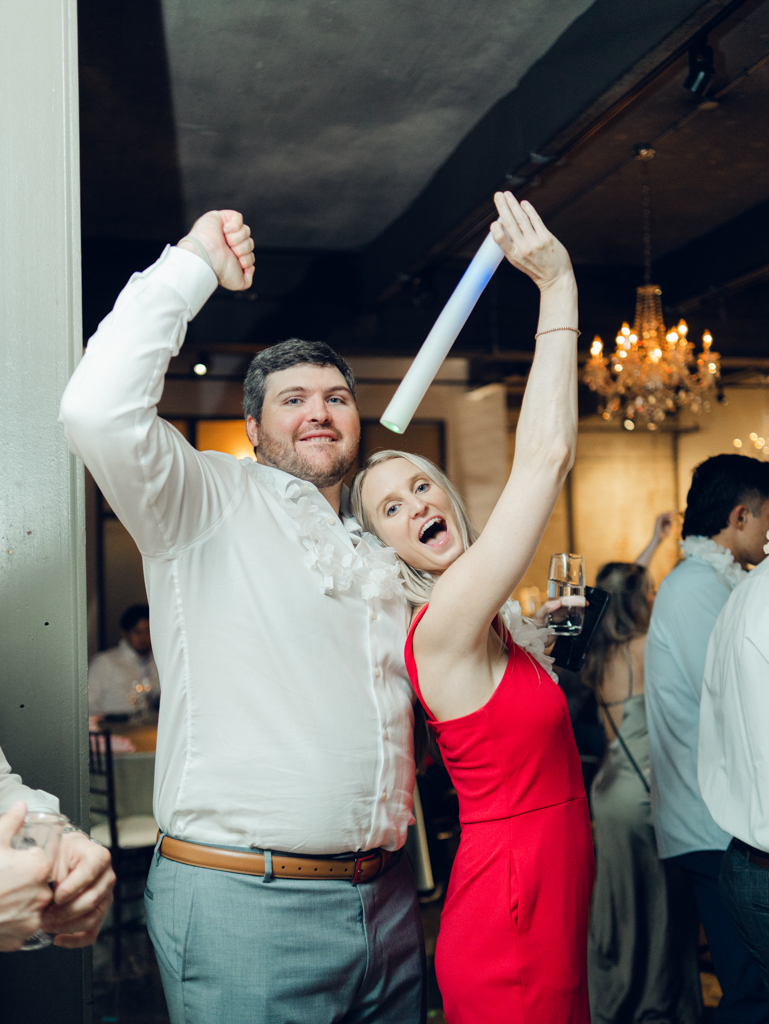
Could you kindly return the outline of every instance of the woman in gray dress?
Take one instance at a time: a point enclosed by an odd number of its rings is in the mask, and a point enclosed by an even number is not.
[[[597,864],[588,942],[588,976],[592,1024],[695,1024],[701,1020],[702,1004],[697,959],[698,921],[692,895],[673,865],[658,859],[650,811],[649,782],[649,745],[644,699],[644,648],[654,594],[653,580],[644,565],[636,563],[610,563],[600,571],[595,586],[608,591],[612,597],[581,676],[595,692],[607,741],[606,754],[591,788]],[[638,559],[649,563],[655,542]],[[660,517],[655,534],[658,544],[663,530]]]

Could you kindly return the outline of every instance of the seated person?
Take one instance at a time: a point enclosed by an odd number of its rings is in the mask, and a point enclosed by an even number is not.
[[[145,604],[136,604],[125,610],[119,621],[123,636],[117,647],[96,654],[91,661],[88,678],[89,712],[91,716],[118,716],[123,719],[140,714],[147,709],[156,710],[159,703],[160,685],[157,669],[152,652],[149,624],[149,607]]]

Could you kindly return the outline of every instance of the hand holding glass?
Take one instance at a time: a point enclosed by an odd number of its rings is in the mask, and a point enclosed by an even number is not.
[[[11,840],[11,847],[18,850],[29,850],[36,847],[42,849],[50,862],[52,878],[63,828],[69,821],[64,815],[42,812],[29,812],[20,830]],[[53,936],[40,929],[25,941],[20,950],[34,950],[44,948],[52,944]]]
[[[576,636],[581,632],[584,620],[585,604],[584,563],[583,556],[565,553],[551,555],[548,583],[548,600],[560,600],[563,606],[550,614],[549,628],[555,635]]]

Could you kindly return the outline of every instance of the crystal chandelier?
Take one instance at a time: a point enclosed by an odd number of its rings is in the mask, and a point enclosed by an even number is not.
[[[715,397],[720,371],[720,356],[711,350],[713,338],[708,330],[702,336],[702,352],[695,356],[694,345],[687,339],[688,327],[683,319],[672,330],[666,330],[663,318],[660,287],[651,283],[651,244],[648,163],[656,153],[649,147],[640,147],[636,153],[642,169],[645,284],[637,288],[635,316],[632,330],[625,322],[615,340],[615,350],[609,359],[603,355],[603,343],[599,335],[594,338],[583,377],[584,382],[604,400],[598,411],[606,421],[622,416],[624,428],[632,431],[636,425],[644,425],[652,431],[681,408],[688,407],[694,412],[709,411],[709,400]]]

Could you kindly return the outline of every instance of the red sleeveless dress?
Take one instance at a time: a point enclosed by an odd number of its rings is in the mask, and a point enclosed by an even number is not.
[[[413,651],[413,633],[427,607],[416,614],[407,639],[405,656],[410,678],[438,741],[446,767],[457,791],[462,832],[442,914],[435,963],[447,1024],[590,1024],[586,966],[588,907],[594,875],[594,860],[588,809],[581,768],[564,695],[559,687],[524,650],[512,643],[504,676],[485,706],[470,714],[438,723],[421,697]]]

